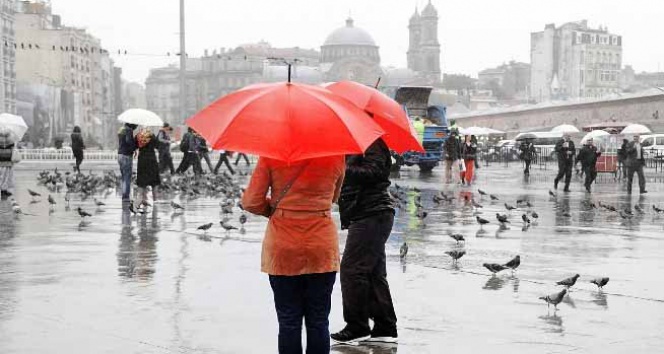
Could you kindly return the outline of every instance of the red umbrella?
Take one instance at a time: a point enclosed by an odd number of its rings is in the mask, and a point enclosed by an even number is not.
[[[377,139],[385,132],[361,110],[350,102],[324,88],[303,84],[282,82],[278,83],[252,85],[223,97],[213,103],[187,120],[186,124],[203,136],[214,149],[223,149],[248,153],[290,162],[317,157],[351,154],[361,154]]]
[[[417,134],[410,122],[406,113],[399,103],[374,88],[350,81],[343,81],[329,84],[324,86],[331,91],[349,100],[359,107],[372,114],[375,120],[386,133],[382,138],[390,148],[400,153],[407,151],[416,151],[425,152],[417,138]]]

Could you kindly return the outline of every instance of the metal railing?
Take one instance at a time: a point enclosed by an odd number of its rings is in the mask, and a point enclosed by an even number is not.
[[[22,160],[33,161],[51,161],[70,160],[74,160],[73,152],[69,149],[20,149],[21,157]],[[91,161],[116,161],[118,155],[116,150],[86,150],[84,154],[86,160]],[[183,154],[180,152],[172,152],[172,156],[174,160],[180,160]]]

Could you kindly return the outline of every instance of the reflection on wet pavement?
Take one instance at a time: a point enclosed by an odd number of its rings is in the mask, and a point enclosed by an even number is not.
[[[466,353],[495,352],[551,353],[564,351],[615,353],[631,352],[654,353],[664,345],[664,282],[663,241],[664,217],[651,208],[663,206],[664,187],[660,184],[648,185],[649,195],[627,197],[620,186],[601,179],[589,196],[575,180],[571,193],[556,192],[556,197],[549,197],[553,171],[539,170],[524,182],[517,168],[481,168],[476,186],[471,189],[442,183],[441,170],[421,178],[417,171],[405,170],[395,181],[403,190],[393,233],[387,245],[389,279],[397,311],[400,345],[388,349],[374,346],[333,346],[332,353]],[[15,218],[7,201],[0,202],[0,353],[61,353],[65,347],[69,352],[148,353],[276,353],[277,326],[270,287],[265,275],[259,272],[262,235],[266,219],[251,216],[242,231],[225,232],[217,226],[221,216],[217,199],[208,198],[180,200],[187,210],[175,213],[167,201],[155,203],[146,215],[135,216],[121,211],[119,198],[113,193],[98,196],[107,206],[95,207],[92,201],[72,195],[70,209],[60,202],[51,213],[43,200],[31,201],[24,188],[35,188],[35,171],[17,171],[20,189],[17,199],[26,214]],[[537,297],[561,290],[555,282],[578,272],[582,276],[556,312]],[[337,281],[330,320],[332,332],[344,327],[340,289]],[[504,264],[518,254],[522,264],[513,274],[509,269],[492,276],[481,264],[488,262]],[[611,281],[602,292],[589,280],[610,275]],[[83,222],[75,211],[79,205],[94,215]],[[467,253],[456,263],[446,252],[462,249]],[[401,262],[398,250],[405,240],[409,246],[408,256]],[[211,221],[217,227],[204,234],[195,227]],[[511,224],[500,226],[494,214],[507,214]],[[422,220],[417,215],[416,199],[429,214]],[[521,215],[539,214],[526,229]],[[497,196],[497,201],[478,194],[477,187]],[[480,227],[474,217],[484,217],[491,223]],[[462,234],[466,241],[458,244],[450,235]],[[449,200],[433,201],[441,190]],[[533,206],[517,205],[517,199],[527,201]],[[508,213],[504,203],[518,207]],[[63,194],[53,194],[61,202]],[[237,224],[238,212],[231,216]]]

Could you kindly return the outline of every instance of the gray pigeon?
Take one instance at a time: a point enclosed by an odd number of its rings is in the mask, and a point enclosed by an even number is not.
[[[590,281],[590,283],[597,285],[600,290],[609,282],[609,277],[599,277],[601,278],[597,278]]]
[[[518,255],[508,262],[504,264],[504,266],[513,270],[513,271],[517,269],[520,265],[520,255]]]
[[[498,264],[492,263],[484,263],[483,266],[491,272],[494,273],[494,274],[504,270],[508,269],[506,266]]]
[[[556,283],[557,285],[561,285],[566,287],[568,289],[575,285],[576,282],[580,276],[581,275],[577,274],[573,276],[562,280]]]
[[[554,308],[557,309],[557,305],[561,302],[562,302],[567,292],[567,289],[563,289],[563,290],[557,293],[552,294],[538,298],[541,300],[543,300],[547,303],[547,307],[551,306],[549,305],[554,305]]]
[[[455,263],[466,254],[466,251],[464,250],[451,250],[451,251],[444,252],[451,257]]]
[[[403,260],[404,260],[407,255],[409,247],[407,243],[405,242],[401,245],[400,250],[400,259]]]
[[[452,234],[449,236],[457,242],[457,243],[461,242],[465,242],[465,239],[463,235],[459,234]]]

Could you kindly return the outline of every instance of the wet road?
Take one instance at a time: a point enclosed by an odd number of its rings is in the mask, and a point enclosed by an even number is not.
[[[524,181],[517,168],[480,168],[477,184],[471,188],[443,184],[440,169],[425,177],[414,171],[405,171],[394,182],[409,190],[404,194],[409,202],[399,210],[394,231],[388,243],[388,271],[399,321],[400,341],[398,348],[334,347],[335,353],[513,353],[655,353],[664,345],[664,216],[654,214],[652,206],[664,207],[664,183],[649,183],[649,195],[628,197],[609,177],[601,177],[592,195],[585,194],[579,181],[574,180],[571,193],[558,192],[555,198],[548,195],[552,182],[551,172],[535,171],[529,181]],[[218,227],[220,212],[217,200],[201,199],[185,202],[186,213],[175,215],[167,201],[160,202],[145,216],[134,217],[122,213],[119,200],[113,193],[102,200],[108,205],[96,209],[91,202],[72,198],[71,211],[65,211],[63,195],[56,195],[56,211],[49,214],[45,188],[36,187],[36,171],[18,170],[19,202],[26,215],[15,218],[7,201],[0,204],[0,353],[275,353],[277,326],[267,277],[259,272],[261,239],[265,220],[251,216],[244,233],[226,233]],[[554,283],[579,272],[581,279],[555,311],[537,298],[561,289]],[[507,212],[503,203],[515,204],[517,199],[527,199],[540,216],[535,225],[525,229],[520,219],[524,209]],[[627,220],[613,212],[591,209],[588,201],[605,203],[621,209],[638,204],[647,212]],[[519,253],[522,265],[513,275],[509,270],[492,277],[481,263],[504,263]],[[330,328],[335,331],[343,326],[340,288],[336,282]],[[418,194],[429,214],[422,223],[416,216],[413,204]],[[454,266],[445,251],[462,248],[468,253]],[[588,281],[599,275],[611,277],[603,293]],[[457,199],[437,205],[431,198],[441,189]],[[83,223],[73,210],[80,205],[95,215]],[[495,219],[495,212],[508,213],[511,223],[501,229]],[[404,264],[399,260],[399,248],[405,239],[411,248]],[[43,192],[44,196],[32,205],[26,187]],[[471,193],[483,207],[477,211],[462,199]],[[205,238],[195,227],[213,221],[215,225]],[[495,201],[478,197],[478,187],[501,198]],[[449,238],[448,233],[461,233],[467,238],[464,246]],[[476,213],[492,222],[482,228],[475,222]]]

